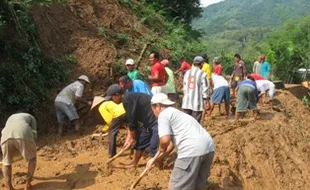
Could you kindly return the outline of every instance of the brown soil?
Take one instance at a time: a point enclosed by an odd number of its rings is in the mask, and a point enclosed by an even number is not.
[[[297,98],[288,91],[279,91],[273,103],[274,107],[260,106],[260,113],[261,119],[254,121],[248,117],[238,122],[231,119],[226,119],[215,112],[211,118],[206,118],[204,126],[213,137],[216,145],[216,152],[207,189],[310,189],[310,124],[309,112]],[[46,54],[62,58],[70,54],[78,57],[78,63],[72,67],[72,79],[83,73],[89,75],[94,82],[92,87],[88,92],[89,97],[102,93],[106,85],[104,80],[110,76],[110,66],[119,59],[123,60],[130,56],[136,59],[142,48],[149,30],[139,23],[133,12],[123,7],[114,0],[69,0],[69,5],[53,5],[49,7],[35,7],[32,12],[34,21],[38,27],[41,46]],[[80,137],[69,130],[65,136],[60,138],[52,134],[41,137],[38,143],[38,162],[33,184],[35,189],[45,190],[66,189],[116,189],[128,189],[133,181],[137,178],[144,168],[147,158],[143,158],[138,169],[126,169],[122,168],[121,162],[128,162],[130,155],[129,151],[110,165],[105,165],[108,159],[107,150],[107,138],[91,140],[91,134],[95,129],[95,125],[103,123],[96,111],[88,113],[88,109],[84,107],[81,111],[83,127],[87,127],[85,136]],[[144,177],[136,189],[145,189],[152,190],[167,189],[170,174],[177,154],[173,153],[165,162],[163,171],[155,168]],[[40,127],[52,132],[55,125],[55,116],[53,102],[57,89],[53,91],[50,98],[42,107],[42,113],[36,116]],[[15,188],[22,189],[26,177],[27,165],[23,160],[13,164],[13,180]],[[116,39],[119,33],[127,33],[130,39],[128,45],[120,45]],[[126,130],[122,129],[118,137],[119,149],[125,141]],[[0,188],[4,190],[4,182],[2,178]]]
[[[309,111],[304,108],[303,104],[288,91],[280,91],[274,102],[274,109],[268,106],[260,106],[261,119],[254,121],[248,117],[238,122],[231,119],[227,120],[215,112],[212,118],[206,118],[204,125],[213,137],[216,145],[216,152],[207,189],[310,189],[310,183],[310,161],[310,144]],[[107,166],[105,162],[108,160],[107,151],[107,141],[105,136],[102,140],[92,140],[89,134],[81,138],[76,135],[69,135],[59,138],[52,135],[38,141],[38,166],[33,183],[35,189],[122,189],[128,189],[133,181],[138,178],[139,173],[143,171],[147,159],[143,158],[137,170],[131,169],[124,169],[120,163],[129,161],[130,151],[113,162],[111,166]],[[142,179],[137,189],[167,189],[169,176],[177,154],[173,153],[165,162],[163,171],[155,168]],[[14,164],[14,185],[20,189],[25,181],[26,162],[20,161]],[[122,129],[119,135],[119,146],[123,145],[126,130]]]

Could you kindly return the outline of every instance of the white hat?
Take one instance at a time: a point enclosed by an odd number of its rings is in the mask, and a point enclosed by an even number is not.
[[[78,77],[78,79],[83,80],[88,83],[90,83],[89,78],[85,75],[80,75],[82,76]]]
[[[167,95],[163,93],[156,93],[158,94],[154,94],[151,100],[151,104],[159,104],[168,105],[172,105],[176,103],[174,102],[170,100],[169,100]]]
[[[127,59],[125,63],[125,65],[134,65],[135,63],[133,59]]]

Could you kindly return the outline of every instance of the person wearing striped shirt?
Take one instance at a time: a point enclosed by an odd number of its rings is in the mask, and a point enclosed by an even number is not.
[[[201,71],[202,65],[204,61],[203,57],[197,55],[194,59],[193,63],[194,67],[193,69],[187,71],[184,76],[183,85],[183,91],[184,93],[182,105],[182,109],[188,114],[192,116],[199,122],[201,121],[203,111],[207,104],[207,100],[209,97],[209,93],[207,76],[205,72]]]

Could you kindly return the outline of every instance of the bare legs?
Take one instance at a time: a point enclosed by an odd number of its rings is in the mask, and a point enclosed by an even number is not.
[[[73,122],[75,129],[76,132],[79,132],[80,130],[80,123],[79,119],[75,120]],[[58,133],[61,137],[63,135],[64,131],[64,123],[60,123],[58,129]]]
[[[35,157],[31,159],[30,159],[28,163],[28,168],[27,179],[24,190],[30,190],[31,186],[31,182],[35,171],[36,165],[36,157]]]
[[[2,170],[3,168],[3,173],[6,184],[8,188],[6,189],[11,190],[15,190],[12,185],[12,166],[10,165],[6,165],[8,166],[3,165]]]
[[[28,168],[27,179],[24,190],[30,190],[31,186],[31,182],[35,171],[36,165],[36,157],[30,159],[28,163]],[[10,165],[6,165],[8,166],[3,165],[2,170],[3,168],[3,172],[4,178],[8,188],[6,189],[11,190],[16,190],[13,188],[12,181],[12,166]]]

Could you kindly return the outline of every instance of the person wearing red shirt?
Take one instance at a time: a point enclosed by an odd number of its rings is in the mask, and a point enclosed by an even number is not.
[[[191,69],[191,65],[188,63],[186,61],[184,57],[182,57],[180,58],[181,66],[175,73],[175,74],[179,74],[177,73],[181,72],[185,73],[186,71]]]
[[[148,78],[152,81],[152,87],[151,91],[153,95],[157,93],[165,93],[165,86],[167,82],[169,77],[165,69],[164,65],[161,64],[159,60],[159,53],[157,52],[152,52],[149,59],[152,65],[151,74]]]
[[[222,75],[222,68],[221,61],[219,57],[215,57],[213,60],[213,73],[217,74],[218,75]]]
[[[252,73],[247,76],[251,76],[256,80],[267,80],[267,79],[260,75],[255,73]]]

